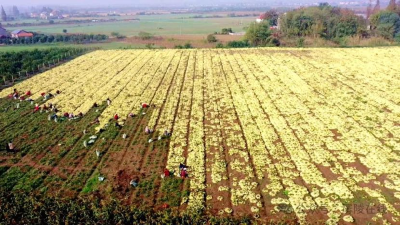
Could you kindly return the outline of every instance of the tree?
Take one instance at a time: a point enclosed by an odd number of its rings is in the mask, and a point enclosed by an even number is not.
[[[1,6],[1,17],[2,21],[7,21],[7,16],[4,10],[3,6]]]
[[[233,33],[232,28],[223,28],[221,32],[221,34],[226,34]]]
[[[374,14],[371,18],[371,25],[376,34],[390,40],[396,39],[396,40],[400,41],[400,16],[396,13],[388,11],[382,11],[376,14]]]
[[[270,25],[268,21],[262,21],[264,22],[258,23],[254,22],[250,24],[249,28],[248,28],[244,37],[244,39],[248,41],[252,46],[264,46],[268,43],[268,39],[271,35]]]
[[[19,17],[20,13],[17,7],[18,6],[13,6],[13,16],[15,17]]]
[[[40,42],[43,43],[47,42],[47,38],[48,39],[46,35],[44,35],[40,37]]]
[[[111,32],[111,36],[114,37],[118,37],[120,34],[117,32]]]
[[[222,43],[217,43],[216,46],[216,48],[223,48],[224,47]]]
[[[390,1],[386,9],[387,11],[396,12],[397,10],[396,0],[390,0]]]
[[[47,42],[51,43],[54,42],[55,38],[53,35],[49,35],[47,39]]]
[[[139,32],[138,37],[139,35],[140,39],[144,40],[148,40],[153,38],[153,35],[149,33],[145,32],[141,32],[143,31]]]
[[[279,15],[278,14],[275,10],[270,10],[266,12],[260,16],[260,19],[267,20],[268,20],[271,26],[277,26],[278,22]]]
[[[217,41],[216,37],[212,34],[209,34],[207,37],[207,41],[210,43],[217,42]]]
[[[190,42],[186,43],[182,46],[183,45],[176,45],[175,48],[178,49],[191,49],[194,47],[189,43]]]
[[[63,29],[63,33],[67,33],[67,29]]]
[[[366,14],[366,18],[369,19],[372,13],[372,0],[369,0],[369,4],[368,5]]]
[[[183,47],[186,49],[190,49],[194,47],[190,44],[192,43],[187,42],[189,43],[185,43]]]
[[[244,41],[231,41],[226,44],[226,47],[229,48],[245,48],[250,47],[250,45],[248,41],[246,40]]]
[[[292,37],[297,37],[312,36],[315,38],[322,37],[320,38],[330,39],[341,38],[347,36],[352,36],[357,35],[358,31],[364,27],[366,22],[362,17],[356,15],[352,10],[335,7],[325,4],[323,4],[317,7],[310,7],[298,9],[288,12],[280,17],[280,30],[285,36]]]
[[[380,10],[380,0],[377,0],[376,3],[376,4],[373,9],[372,12],[372,14],[375,14],[379,12]]]
[[[321,2],[321,4],[320,2],[318,7],[321,9],[325,8],[326,7],[330,7],[329,3],[325,2]]]

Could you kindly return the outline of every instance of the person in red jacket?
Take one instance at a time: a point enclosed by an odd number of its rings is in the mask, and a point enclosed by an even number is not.
[[[181,170],[181,175],[180,173],[181,177],[182,179],[183,177],[183,179],[187,177],[187,173],[186,168],[185,168]]]
[[[119,118],[118,114],[115,114],[114,117],[115,120],[118,120]]]
[[[164,173],[165,177],[169,177],[170,175],[170,171],[168,169],[164,169]]]
[[[34,113],[35,112],[39,111],[40,108],[38,104],[36,104],[34,109]]]

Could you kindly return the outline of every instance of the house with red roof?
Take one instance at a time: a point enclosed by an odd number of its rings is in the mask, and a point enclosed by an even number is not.
[[[260,15],[256,20],[257,23],[260,23],[266,19],[266,17],[265,13],[261,14]]]
[[[18,38],[29,37],[33,37],[33,33],[30,33],[23,30],[16,30],[11,33],[12,38]]]

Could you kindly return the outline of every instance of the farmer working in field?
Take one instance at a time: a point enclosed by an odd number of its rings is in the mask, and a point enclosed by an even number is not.
[[[180,171],[184,169],[188,167],[187,166],[181,163],[180,163],[179,167],[179,171]]]
[[[46,100],[47,100],[54,97],[55,96],[51,93],[48,93],[46,96]]]
[[[166,168],[165,167],[164,172],[165,177],[169,177],[170,175],[170,171]]]
[[[184,167],[181,171],[180,176],[181,174],[181,178],[183,178],[183,179],[187,177],[187,169],[185,168]]]
[[[120,129],[123,127],[117,122],[115,122],[115,127],[116,127]]]
[[[36,103],[34,110],[34,112],[35,112],[39,111],[40,107],[39,108],[39,104]]]
[[[14,148],[15,148],[13,143],[11,141],[8,143],[9,151],[11,151],[15,153]]]
[[[96,119],[92,122],[90,123],[92,124],[96,124],[100,122],[98,117],[96,117]]]
[[[134,187],[137,187],[138,185],[138,178],[136,177],[130,181],[130,185]]]
[[[147,126],[145,128],[145,133],[148,134],[154,133],[152,132],[154,131]]]
[[[19,94],[15,88],[14,90],[13,97],[14,99],[18,99],[19,98]]]
[[[164,135],[166,137],[170,137],[171,135],[171,133],[167,130],[165,130]]]
[[[142,103],[142,108],[148,108],[150,106],[146,103]]]

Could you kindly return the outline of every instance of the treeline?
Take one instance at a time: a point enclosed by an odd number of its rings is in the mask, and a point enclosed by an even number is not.
[[[0,214],[0,224],[105,224],[109,225],[118,224],[234,224],[252,224],[252,219],[245,217],[240,219],[232,218],[216,218],[199,213],[181,214],[177,210],[167,209],[156,211],[149,209],[145,210],[133,207],[126,206],[115,200],[110,200],[109,202],[105,202],[96,194],[88,196],[69,199],[63,199],[52,197],[42,196],[24,193],[14,193],[6,191],[1,191],[0,196],[1,207]]]
[[[28,74],[43,70],[44,69],[63,61],[69,59],[86,52],[91,49],[79,48],[51,48],[49,49],[40,50],[36,49],[32,51],[8,52],[0,53],[0,75],[3,82],[15,80],[17,78],[25,76]]]
[[[286,43],[295,40],[298,47],[303,47],[306,37],[310,39],[320,39],[326,41],[326,43],[332,43],[346,46],[349,38],[355,38],[358,40],[367,40],[372,37],[381,39],[391,43],[395,41],[400,42],[400,2],[395,5],[395,1],[391,1],[392,3],[384,10],[379,10],[379,7],[367,18],[357,15],[352,10],[331,6],[327,3],[322,3],[318,6],[301,8],[290,11],[283,14],[279,14],[272,9],[259,17],[264,21],[257,23],[255,22],[246,27],[246,33],[242,41],[237,41],[229,43],[225,46],[221,46],[221,44],[217,44],[217,47],[241,47],[264,46],[279,46],[282,42]]]
[[[329,40],[337,40],[344,37],[358,35],[366,35],[367,25],[366,20],[354,13],[354,11],[337,7],[333,7],[326,3],[322,3],[317,7],[312,7],[302,8],[288,12],[280,17],[280,30],[283,35],[290,37],[303,37],[310,36],[315,38],[319,37]]]
[[[400,42],[400,5],[393,10],[388,9],[372,15],[370,19],[371,33],[372,35],[376,36],[380,36],[386,39],[390,40],[394,40],[398,42]]]
[[[90,43],[103,41],[108,39],[109,37],[107,35],[101,34],[73,34],[63,35],[59,34],[55,35],[39,34],[34,34],[34,36],[32,37],[18,38],[4,38],[0,39],[0,44],[12,45],[15,44],[25,44],[48,43],[54,43],[58,42],[71,43]]]
[[[345,41],[349,37],[357,37],[361,39],[366,39],[372,37],[379,37],[391,41],[396,41],[400,42],[400,5],[396,4],[394,0],[392,0],[388,7],[384,10],[380,10],[379,1],[372,12],[370,5],[367,14],[367,18],[363,18],[362,16],[356,15],[354,11],[337,7],[333,7],[326,3],[322,3],[316,7],[311,7],[296,9],[280,16],[279,23],[280,31],[283,36],[290,37],[307,37],[320,38],[338,43]]]
[[[61,25],[76,24],[100,22],[115,22],[122,21],[124,20],[110,19],[94,19],[97,21],[93,21],[93,19],[75,20],[70,20],[72,19],[66,20],[61,20],[55,21],[50,19],[50,20],[38,22],[36,23],[29,23],[25,22],[21,23],[7,23],[2,25],[5,27],[20,27],[37,26],[50,25],[54,25],[58,24]],[[78,17],[80,16],[75,16]]]

